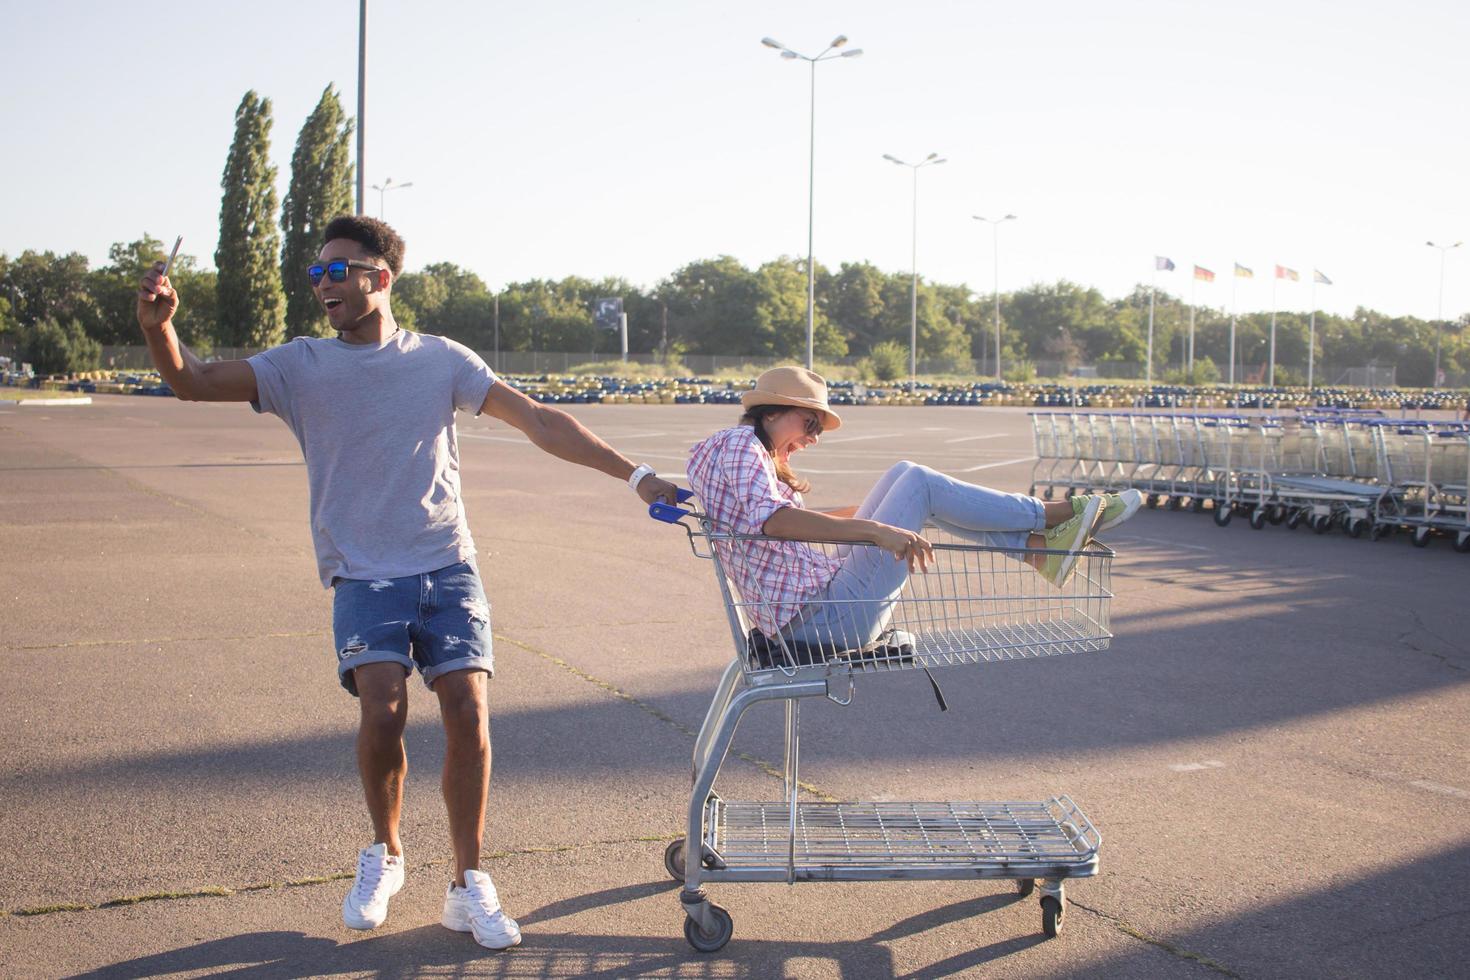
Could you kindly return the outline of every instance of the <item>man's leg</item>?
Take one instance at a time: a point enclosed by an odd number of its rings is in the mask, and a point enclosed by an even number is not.
[[[355,669],[354,677],[359,697],[361,716],[357,740],[357,759],[366,802],[373,825],[376,843],[384,843],[390,855],[402,855],[399,825],[403,785],[408,770],[403,738],[407,717],[406,673],[402,665],[395,662],[369,663]]]
[[[464,887],[464,871],[479,868],[486,805],[491,769],[491,751],[487,698],[487,672],[479,669],[465,669],[443,674],[434,681],[433,690],[439,699],[446,736],[446,745],[442,784],[455,860],[454,885]]]

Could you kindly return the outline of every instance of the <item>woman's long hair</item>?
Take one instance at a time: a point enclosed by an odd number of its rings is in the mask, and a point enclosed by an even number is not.
[[[795,474],[787,460],[774,456],[771,439],[765,430],[765,422],[768,418],[791,410],[788,406],[768,405],[756,405],[746,410],[739,420],[740,424],[752,426],[762,444],[772,455],[778,479],[796,492],[805,494],[810,491],[810,483]]]

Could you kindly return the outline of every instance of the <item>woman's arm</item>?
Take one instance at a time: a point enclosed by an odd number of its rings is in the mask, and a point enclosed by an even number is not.
[[[771,537],[793,540],[818,540],[874,544],[893,554],[896,560],[907,560],[910,571],[924,571],[933,557],[932,545],[918,533],[870,520],[842,517],[787,505],[779,509],[768,518],[762,528],[763,533]]]

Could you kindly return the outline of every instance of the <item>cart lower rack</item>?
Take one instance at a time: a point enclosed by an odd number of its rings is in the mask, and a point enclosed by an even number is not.
[[[670,843],[664,855],[668,874],[685,884],[680,894],[686,938],[695,949],[710,953],[725,946],[735,931],[731,914],[710,900],[703,885],[726,882],[787,882],[970,879],[1013,879],[1022,897],[1039,889],[1044,934],[1057,936],[1065,916],[1065,880],[1096,875],[1102,837],[1075,802],[1065,796],[1018,802],[830,802],[799,799],[800,701],[819,696],[843,705],[851,703],[858,679],[879,674],[1107,649],[1111,551],[1095,544],[1077,556],[1077,572],[1058,588],[1026,565],[1036,552],[951,543],[937,544],[930,573],[912,575],[898,596],[886,597],[880,637],[851,637],[815,652],[780,639],[774,662],[768,646],[757,644],[752,622],[761,604],[744,601],[733,592],[726,571],[740,549],[773,539],[722,534],[698,514],[653,505],[654,515],[684,525],[696,555],[713,561],[738,653],[722,676],[695,743],[686,836]],[[741,717],[752,705],[773,699],[785,702],[784,790],[777,801],[729,801],[713,789]],[[810,545],[835,556],[862,545]]]

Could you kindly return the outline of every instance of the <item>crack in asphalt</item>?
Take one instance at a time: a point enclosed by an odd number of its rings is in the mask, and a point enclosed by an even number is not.
[[[9,910],[0,909],[0,919],[7,917],[26,918],[65,912],[90,912],[157,901],[172,901],[206,897],[227,897],[258,892],[320,885],[355,878],[355,871],[341,871],[304,878],[233,886],[205,886],[197,889],[160,892],[114,898],[91,904],[65,903]],[[485,853],[481,860],[492,861],[516,856],[570,852],[586,848],[669,841],[681,835],[672,834],[601,840],[565,845],[536,845]],[[415,864],[411,873],[450,865],[449,859],[436,859]]]
[[[1172,943],[1148,935],[1119,917],[1079,902],[1074,899],[1068,899],[1068,904],[1110,922],[1124,934],[1183,959],[1197,963],[1220,974],[1240,980],[1241,975],[1216,961]]]
[[[1397,642],[1408,649],[1434,658],[1450,669],[1464,672],[1465,667],[1452,661],[1447,655],[1431,650],[1427,650],[1411,641],[1411,637],[1417,632],[1422,632],[1458,653],[1463,653],[1453,643],[1438,635],[1425,624],[1417,610],[1407,609],[1414,622],[1414,626],[1398,635]]]

